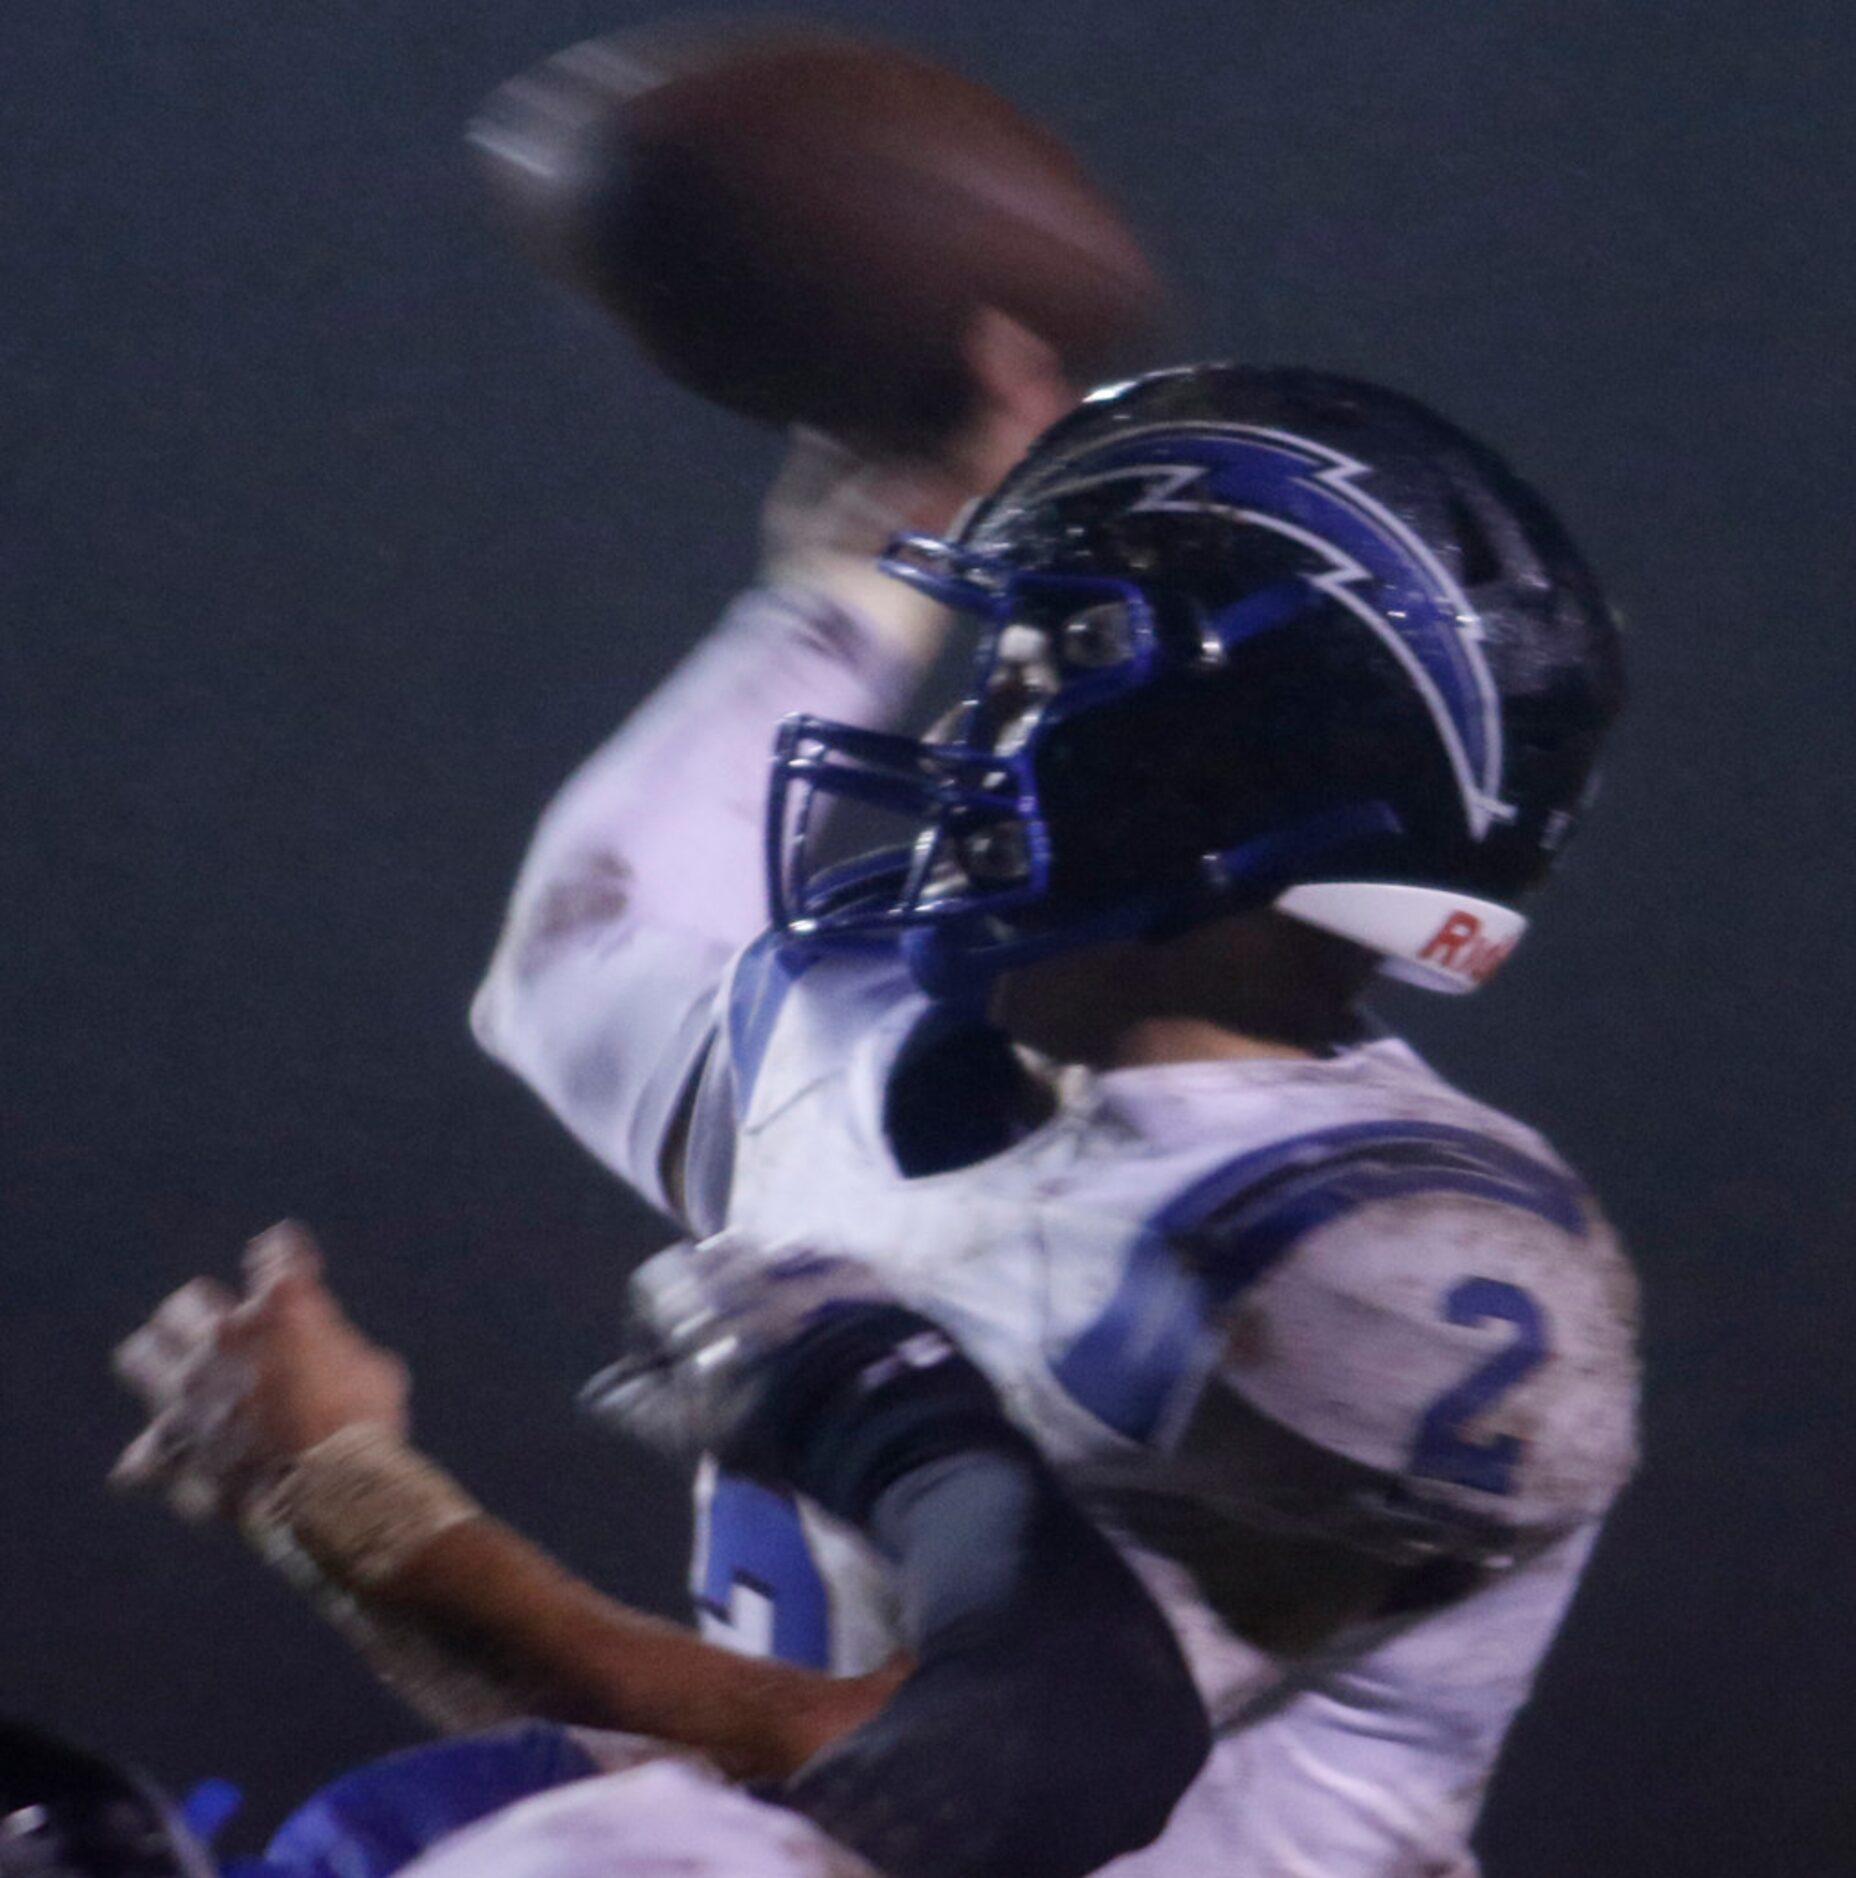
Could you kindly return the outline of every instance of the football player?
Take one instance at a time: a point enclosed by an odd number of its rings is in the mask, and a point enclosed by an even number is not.
[[[1521,933],[1518,907],[1573,832],[1620,688],[1615,627],[1589,571],[1541,502],[1490,452],[1408,399],[1317,374],[1204,366],[1111,387],[1053,428],[949,538],[899,543],[885,588],[854,549],[866,481],[785,506],[790,553],[658,698],[577,776],[541,826],[477,1011],[478,1029],[603,1159],[704,1236],[641,1273],[639,1347],[592,1390],[596,1407],[673,1444],[706,1444],[695,1590],[710,1636],[794,1665],[770,1683],[690,1672],[723,1710],[811,1712],[818,1687],[861,1701],[817,1729],[791,1796],[844,1840],[894,1872],[1079,1870],[1147,1837],[1183,1785],[1165,1832],[1118,1873],[1464,1874],[1479,1795],[1634,1452],[1633,1286],[1597,1205],[1538,1135],[1451,1089],[1358,1011],[1376,970],[1459,991],[1485,980]],[[483,1665],[556,1666],[555,1692],[625,1687],[624,1654],[581,1651],[573,1596],[366,1430],[367,1414],[293,1452],[261,1527],[448,1630]],[[980,623],[967,703],[927,740],[894,730],[909,680],[958,616]],[[829,803],[900,819],[901,839],[832,866],[819,853]],[[1172,1621],[1157,1641],[1097,1547],[1106,1532]],[[1217,1738],[1206,1766],[1172,1690],[1177,1640]],[[613,1699],[598,1718],[705,1744],[686,1717]],[[872,1720],[883,1663],[913,1644],[922,1663]],[[148,1468],[183,1485],[199,1442]],[[762,808],[765,736],[781,721],[770,805]],[[750,881],[765,849],[772,926]]]
[[[1216,365],[1161,373],[1101,391],[1049,431],[949,536],[898,541],[882,568],[841,553],[843,502],[820,505],[822,544],[779,561],[668,686],[579,772],[541,822],[474,1017],[478,1034],[604,1162],[698,1233],[738,1233],[772,1273],[828,1254],[852,1304],[867,1280],[887,1295],[898,1364],[915,1334],[947,1338],[971,1359],[1160,1598],[1190,1659],[1218,1744],[1158,1843],[1116,1870],[1356,1877],[1471,1872],[1468,1842],[1486,1780],[1635,1454],[1634,1284],[1599,1206],[1540,1135],[1451,1087],[1360,1011],[1375,973],[1467,993],[1501,965],[1591,796],[1598,746],[1622,696],[1617,627],[1591,572],[1545,503],[1494,453],[1413,400],[1336,376]],[[845,1674],[871,1670],[907,1637],[883,1555],[830,1509],[706,1464],[693,1590],[710,1635]],[[953,618],[979,628],[965,705],[927,739],[897,729],[909,684]],[[831,806],[896,829],[864,855],[832,860]],[[724,1310],[710,1360],[738,1362]]]

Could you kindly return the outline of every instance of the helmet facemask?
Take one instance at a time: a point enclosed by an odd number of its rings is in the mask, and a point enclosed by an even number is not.
[[[1202,751],[1196,777],[1175,758],[1145,776],[1141,755],[1202,719],[1192,692],[1242,680],[1228,668],[1237,649],[1322,604],[1318,591],[1291,577],[1209,616],[1119,577],[998,570],[946,543],[908,538],[884,562],[888,570],[983,623],[967,700],[922,740],[797,717],[781,728],[767,831],[775,923],[792,937],[836,944],[904,935],[916,974],[941,993],[977,988],[996,971],[1105,940],[1164,936],[1210,914],[1267,902],[1269,890],[1313,858],[1398,831],[1397,815],[1378,800],[1310,801],[1290,825],[1250,832],[1242,779],[1257,766],[1233,761],[1229,749]],[[814,866],[822,808],[833,798],[903,818],[902,841],[834,867]]]
[[[844,942],[961,925],[972,939],[1005,941],[1005,921],[1020,922],[1051,895],[1053,860],[1049,828],[1042,810],[1037,760],[1043,741],[1068,717],[1144,687],[1161,656],[1152,611],[1138,587],[1127,580],[995,571],[947,544],[912,538],[898,543],[884,567],[982,624],[972,680],[965,701],[923,739],[868,731],[804,716],[786,721],[777,741],[767,834],[772,921],[792,937]],[[849,862],[827,867],[817,863],[823,810],[835,800],[899,818],[897,841]]]

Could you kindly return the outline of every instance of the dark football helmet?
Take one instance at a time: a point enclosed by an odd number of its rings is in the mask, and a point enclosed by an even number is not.
[[[149,1780],[35,1728],[0,1720],[0,1878],[218,1878],[213,1860],[182,1815]]]
[[[793,939],[844,945],[900,935],[919,979],[937,996],[976,989],[993,971],[1101,940],[1166,935],[1230,911],[1271,907],[1380,953],[1388,970],[1439,989],[1470,990],[1504,958],[1525,925],[1517,906],[1562,852],[1590,796],[1598,745],[1623,696],[1617,626],[1593,575],[1548,507],[1497,455],[1417,402],[1374,385],[1308,371],[1206,365],[1159,373],[1099,391],[1049,432],[949,541],[903,538],[884,561],[888,571],[984,623],[967,700],[946,729],[921,740],[798,717],[782,727],[768,821],[773,920]],[[849,798],[908,820],[901,845],[830,869],[817,863],[819,799]]]

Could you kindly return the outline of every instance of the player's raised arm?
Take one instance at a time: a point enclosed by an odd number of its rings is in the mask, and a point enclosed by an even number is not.
[[[1098,367],[1151,313],[1157,286],[1134,238],[1057,141],[994,94],[916,56],[808,28],[725,28],[593,41],[550,60],[495,93],[470,136],[500,219],[541,266],[618,320],[672,377],[743,415],[841,439],[805,442],[771,500],[764,572],[718,632],[570,783],[539,827],[472,1018],[480,1041],[539,1091],[590,1149],[655,1200],[669,1199],[659,1168],[708,1043],[713,996],[730,956],[765,924],[762,815],[774,729],[797,711],[874,727],[894,721],[944,630],[940,612],[877,573],[873,560],[897,529],[941,528],[1075,398],[1071,380]]]
[[[896,1565],[920,1662],[849,1680],[739,1656],[603,1598],[499,1522],[407,1444],[405,1367],[350,1325],[321,1281],[318,1253],[301,1227],[283,1226],[254,1245],[244,1299],[202,1281],[172,1299],[118,1352],[118,1367],[154,1414],[117,1469],[123,1483],[158,1486],[184,1514],[237,1517],[261,1552],[291,1575],[427,1720],[456,1731],[524,1714],[653,1736],[701,1750],[735,1775],[789,1779],[786,1800],[894,1878],[1074,1878],[1153,1838],[1207,1755],[1210,1726],[1170,1628],[1111,1545],[1073,1506],[1033,1443],[1009,1422],[989,1384],[941,1332],[838,1263],[803,1257],[772,1266],[726,1242],[670,1255],[668,1288],[645,1292],[640,1354],[607,1376],[595,1406],[673,1447],[713,1446],[730,1464],[804,1493],[869,1535]]]
[[[709,1042],[714,995],[732,955],[765,925],[763,809],[775,728],[787,713],[827,709],[866,724],[885,723],[904,706],[943,629],[939,611],[877,575],[871,562],[889,528],[882,477],[822,443],[804,444],[774,503],[782,539],[762,585],[741,597],[714,633],[568,784],[544,816],[523,866],[491,966],[473,1006],[473,1026],[484,1047],[529,1082],[591,1150],[656,1201],[665,1199],[657,1168],[672,1119]]]

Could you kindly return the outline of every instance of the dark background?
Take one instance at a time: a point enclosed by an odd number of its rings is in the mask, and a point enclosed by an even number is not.
[[[185,1780],[214,1771],[248,1783],[254,1831],[331,1770],[410,1737],[411,1727],[233,1541],[106,1498],[100,1479],[135,1419],[105,1377],[106,1351],[160,1295],[287,1209],[322,1227],[357,1315],[415,1361],[424,1438],[498,1508],[619,1593],[674,1607],[684,1529],[677,1484],[574,1428],[571,1385],[606,1355],[624,1271],[663,1231],[468,1043],[462,1016],[531,818],[556,782],[685,646],[750,563],[752,517],[776,444],[658,383],[587,315],[544,293],[480,226],[458,128],[489,85],[548,49],[649,12],[628,5],[464,0],[8,0],[0,24],[6,509],[0,543],[0,1104],[0,1702]],[[1554,494],[1628,612],[1636,693],[1603,804],[1522,964],[1472,1004],[1397,1007],[1442,1065],[1546,1128],[1609,1197],[1648,1281],[1648,1456],[1499,1783],[1484,1835],[1492,1878],[1847,1872],[1856,1858],[1851,1518],[1852,1339],[1850,761],[1851,33],[1843,0],[1667,5],[1648,0],[1044,0],[842,4],[819,11],[914,38],[1052,118],[1150,225],[1196,306],[1192,349],[1356,371],[1412,390],[1503,445]]]

